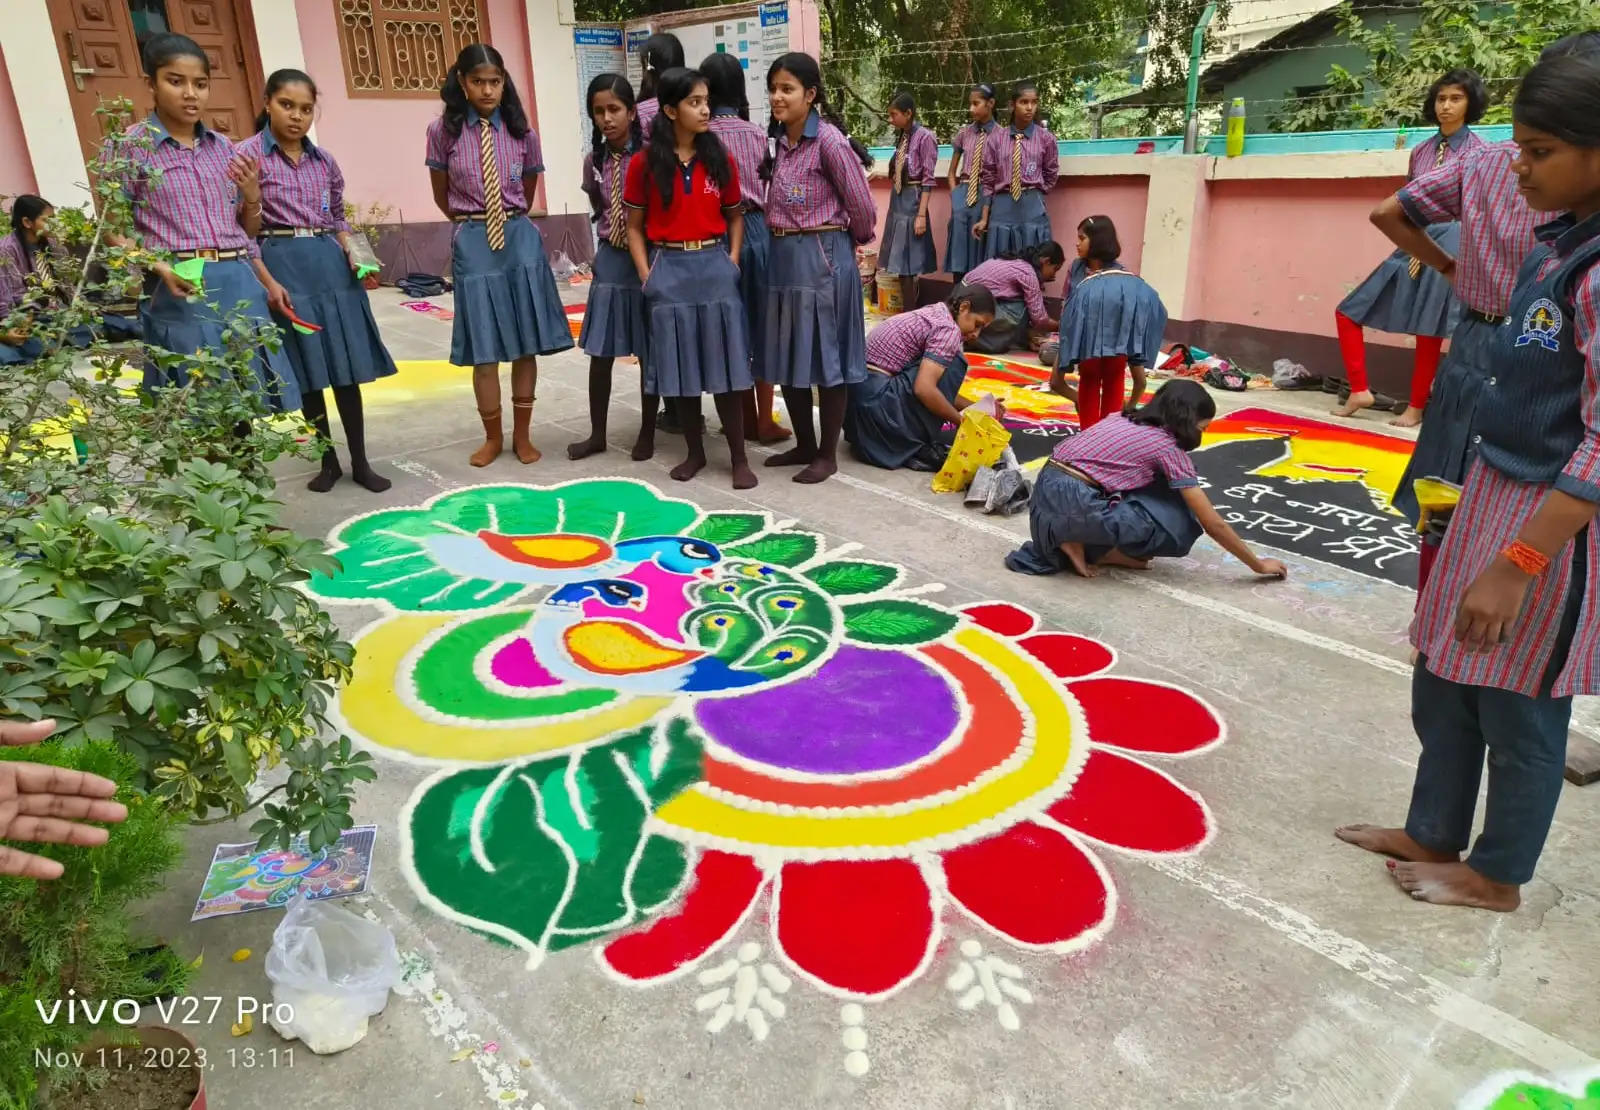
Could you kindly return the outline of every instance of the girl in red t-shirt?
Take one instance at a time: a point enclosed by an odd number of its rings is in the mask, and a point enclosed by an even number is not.
[[[623,201],[629,208],[629,248],[643,285],[647,319],[644,392],[672,400],[684,430],[689,457],[670,472],[675,480],[688,481],[706,465],[700,395],[711,392],[729,445],[734,489],[748,489],[758,484],[745,455],[742,400],[752,386],[747,317],[740,290],[738,260],[744,224],[727,218],[740,212],[741,199],[737,172],[721,142],[710,130],[709,85],[698,71],[676,67],[661,74],[657,88],[661,112],[653,121],[646,150],[634,155],[627,172]]]

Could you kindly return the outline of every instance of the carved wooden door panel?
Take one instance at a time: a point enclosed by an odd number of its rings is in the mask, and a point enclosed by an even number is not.
[[[246,48],[234,0],[165,0],[172,30],[194,39],[207,53],[211,66],[211,94],[205,114],[206,124],[240,141],[254,133],[254,120],[260,107]]]

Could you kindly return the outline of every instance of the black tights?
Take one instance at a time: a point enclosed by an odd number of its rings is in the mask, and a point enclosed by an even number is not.
[[[352,476],[357,483],[373,492],[382,492],[390,488],[392,481],[372,471],[367,458],[364,431],[364,413],[359,385],[332,387],[333,394],[351,457]],[[327,406],[323,391],[314,389],[303,396],[303,414],[316,431],[323,445],[322,470],[307,486],[314,492],[327,492],[343,474],[332,438]]]
[[[805,468],[793,479],[798,482],[811,483],[823,481],[837,471],[837,449],[848,401],[848,385],[822,387],[817,390],[821,419],[820,438],[813,422],[812,411],[812,392],[810,388],[783,387],[785,403],[796,437],[796,446],[788,451],[769,457],[766,466],[801,466]]]
[[[567,451],[570,459],[577,460],[604,451],[606,444],[609,405],[612,388],[614,358],[591,356],[588,385],[591,432],[589,438],[569,445]],[[643,368],[641,364],[641,404],[642,418],[640,431],[631,455],[638,462],[652,457],[660,398],[643,392]]]

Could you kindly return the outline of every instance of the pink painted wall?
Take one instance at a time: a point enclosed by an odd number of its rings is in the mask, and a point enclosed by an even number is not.
[[[433,201],[428,172],[423,163],[425,129],[442,109],[438,98],[351,98],[347,93],[336,20],[336,6],[326,0],[295,0],[307,70],[319,83],[321,98],[316,126],[317,138],[337,157],[346,179],[346,198],[364,208],[375,202],[394,208],[390,222],[431,223],[442,219]],[[528,50],[526,18],[520,0],[487,0],[485,36],[502,54],[537,128],[537,109]],[[278,67],[274,58],[262,58],[266,73]]]
[[[1142,252],[1148,184],[1146,178],[1138,176],[1106,176],[1102,177],[1066,177],[1046,198],[1047,211],[1050,216],[1055,240],[1063,246],[1070,262],[1075,249],[1077,224],[1088,215],[1103,215],[1110,217],[1117,228],[1123,251],[1122,259],[1129,268],[1137,270]],[[945,260],[951,204],[950,190],[941,183],[930,200],[929,217],[941,267]],[[888,181],[874,179],[873,194],[878,211],[876,247],[880,245],[891,193]],[[1060,296],[1060,279],[1046,287],[1047,295]]]
[[[0,194],[8,196],[34,192],[37,187],[28,150],[4,57],[0,53]]]
[[[1314,335],[1334,336],[1334,312],[1338,304],[1393,248],[1369,222],[1368,213],[1404,182],[1402,178],[1362,178],[1358,179],[1213,181],[1208,184],[1204,241],[1192,244],[1191,275],[1198,275],[1198,284],[1190,283],[1199,307],[1187,317]],[[1406,346],[1404,338],[1372,332],[1370,341]]]

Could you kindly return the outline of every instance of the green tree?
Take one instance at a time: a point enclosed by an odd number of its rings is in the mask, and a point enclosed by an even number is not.
[[[1473,69],[1483,77],[1492,95],[1486,122],[1508,122],[1511,100],[1518,82],[1550,42],[1573,33],[1600,29],[1600,5],[1590,0],[1515,0],[1511,4],[1482,5],[1474,0],[1423,0],[1420,6],[1421,22],[1413,31],[1401,31],[1392,22],[1370,27],[1348,1],[1340,7],[1340,32],[1368,55],[1365,68],[1357,72],[1335,64],[1328,74],[1326,94],[1281,113],[1274,123],[1279,130],[1302,131],[1422,125],[1422,104],[1428,87],[1443,74],[1459,66]]]

